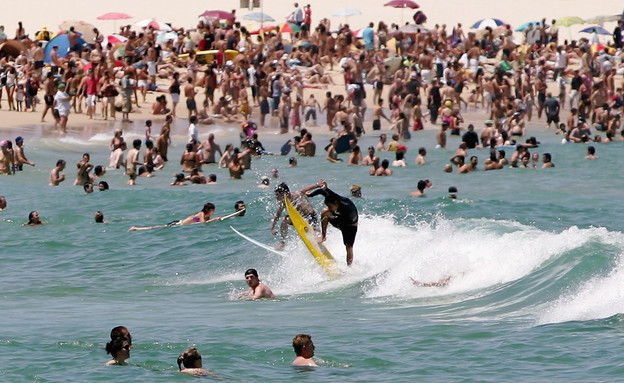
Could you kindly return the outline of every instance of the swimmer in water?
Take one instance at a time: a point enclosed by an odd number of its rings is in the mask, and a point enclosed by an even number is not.
[[[177,358],[177,363],[179,368],[179,372],[187,374],[196,376],[203,375],[208,375],[217,376],[207,369],[202,368],[202,358],[199,352],[196,348],[189,348]],[[181,368],[183,364],[184,368]]]
[[[257,300],[262,298],[275,299],[275,296],[271,290],[266,284],[260,283],[257,271],[254,268],[246,270],[245,277],[247,284],[251,288],[239,294],[238,297],[240,299]]]
[[[145,227],[139,227],[133,226],[127,231],[138,231],[147,230],[166,227],[173,226],[189,225],[191,224],[204,223],[220,219],[221,217],[212,218],[215,209],[215,205],[211,203],[206,203],[203,207],[201,211],[189,216],[185,219],[173,221],[166,225],[149,226]]]
[[[292,342],[294,350],[296,354],[296,358],[293,360],[292,365],[297,366],[303,366],[314,367],[318,366],[312,358],[314,355],[315,347],[313,343],[310,335],[306,334],[299,334],[294,337]]]
[[[451,279],[451,276],[448,276],[437,281],[429,282],[424,282],[416,280],[410,277],[411,280],[414,285],[420,287],[443,287],[448,286],[449,283]]]
[[[105,366],[116,365],[127,365],[126,360],[130,358],[130,351],[132,348],[132,337],[127,328],[123,326],[117,326],[111,330],[110,337],[111,341],[106,344],[106,352],[111,355],[112,359],[107,362]]]

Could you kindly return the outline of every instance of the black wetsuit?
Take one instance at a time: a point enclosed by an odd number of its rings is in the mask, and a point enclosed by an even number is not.
[[[320,194],[326,197],[332,196],[339,201],[339,206],[333,217],[329,219],[329,223],[333,226],[341,230],[343,238],[343,243],[347,246],[353,246],[357,231],[358,211],[354,203],[350,199],[339,195],[327,188],[326,189],[318,188],[309,194],[310,198]]]

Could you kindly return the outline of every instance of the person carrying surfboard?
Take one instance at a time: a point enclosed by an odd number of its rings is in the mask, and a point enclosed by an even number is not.
[[[273,219],[271,227],[271,233],[276,236],[278,232],[275,228],[283,213],[286,208],[284,198],[288,197],[299,213],[314,227],[318,227],[318,219],[317,214],[307,198],[306,193],[313,189],[318,188],[317,184],[311,185],[304,188],[297,192],[291,192],[287,184],[282,182],[275,189],[275,194],[276,198],[279,203],[278,208]],[[286,236],[288,232],[288,225],[293,225],[288,216],[285,216],[280,226],[281,242],[276,248],[280,250],[284,247]]]
[[[326,197],[324,201],[327,207],[322,210],[321,217],[321,227],[322,233],[321,238],[321,242],[325,241],[328,223],[330,223],[341,231],[346,251],[346,262],[349,267],[353,261],[353,247],[357,233],[358,219],[358,211],[354,203],[348,197],[343,197],[332,191],[327,186],[327,184],[322,178],[317,185],[317,189],[309,193],[307,197],[313,197],[320,194]]]

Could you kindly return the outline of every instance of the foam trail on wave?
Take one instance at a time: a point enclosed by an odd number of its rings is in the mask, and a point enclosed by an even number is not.
[[[538,317],[537,324],[559,323],[570,321],[581,321],[607,318],[617,314],[624,313],[624,293],[621,288],[624,283],[624,253],[620,252],[617,256],[613,269],[606,275],[595,276],[573,288],[568,289],[557,299],[545,307]],[[609,232],[605,229],[593,229],[596,233],[601,244],[615,245],[619,249],[624,248],[624,235]]]

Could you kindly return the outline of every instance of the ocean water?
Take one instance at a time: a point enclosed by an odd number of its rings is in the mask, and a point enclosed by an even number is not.
[[[8,208],[0,214],[0,382],[108,382],[116,380],[154,382],[186,381],[191,378],[177,372],[176,357],[191,345],[200,349],[205,367],[227,381],[472,382],[621,381],[624,368],[621,356],[624,309],[624,250],[621,155],[624,142],[597,146],[599,161],[584,160],[586,145],[561,145],[559,136],[536,126],[530,129],[543,144],[532,151],[553,153],[554,169],[507,169],[463,175],[441,171],[460,139],[450,136],[448,150],[435,149],[435,131],[417,132],[408,143],[407,168],[396,169],[392,177],[368,177],[368,168],[329,163],[321,157],[300,159],[298,167],[287,168],[287,156],[267,156],[255,160],[241,181],[229,181],[227,171],[205,165],[204,173],[217,173],[219,184],[169,187],[184,145],[185,128],[180,123],[174,130],[174,143],[167,168],[151,179],[139,179],[135,187],[126,186],[121,170],[109,170],[104,179],[112,186],[110,191],[85,195],[81,188],[72,186],[74,164],[87,151],[95,164],[109,164],[107,147],[113,126],[59,137],[27,127],[26,154],[38,164],[15,176],[0,176],[0,195],[7,196]],[[229,226],[271,246],[277,243],[268,229],[277,205],[271,189],[258,189],[259,179],[274,167],[280,170],[280,179],[296,190],[324,178],[335,192],[347,195],[350,184],[362,184],[363,198],[355,200],[361,215],[353,267],[347,268],[340,232],[330,227],[326,244],[344,272],[338,279],[327,276],[291,230],[285,257],[270,253],[238,237]],[[162,224],[196,213],[206,201],[216,203],[218,216],[230,213],[239,198],[247,202],[247,215],[209,224],[128,233],[129,226]],[[104,367],[108,358],[104,349],[111,327],[126,325],[132,333],[134,345],[128,367]],[[313,335],[319,369],[300,369],[289,366],[294,356],[290,341],[299,332]],[[253,266],[279,299],[250,302],[232,298],[246,287],[243,272]],[[58,158],[67,160],[67,181],[57,188],[47,187],[48,173]],[[236,127],[212,127],[220,144],[238,141]],[[260,131],[262,141],[269,151],[278,151],[285,137]],[[409,197],[420,178],[434,182],[423,198]],[[23,226],[30,211],[35,209],[48,224],[40,227]],[[447,287],[416,287],[409,278],[430,282],[450,277]],[[428,148],[428,165],[417,168],[413,162],[419,146]],[[369,133],[360,140],[362,149],[375,144],[377,136]],[[95,224],[92,215],[99,209],[111,223]],[[125,133],[128,142],[142,135],[140,125]],[[320,127],[314,131],[319,147],[329,140]],[[458,200],[445,199],[450,185],[458,187]],[[482,163],[489,154],[484,150],[472,150]],[[314,207],[322,208],[322,198],[314,198]],[[392,152],[380,156],[392,160]]]

